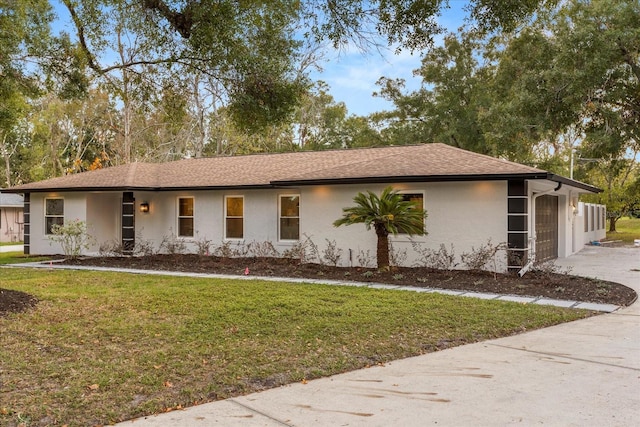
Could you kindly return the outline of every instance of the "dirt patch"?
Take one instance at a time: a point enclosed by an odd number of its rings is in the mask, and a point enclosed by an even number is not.
[[[0,288],[0,317],[8,313],[15,313],[25,311],[34,306],[38,303],[38,299],[29,294],[20,291],[10,290]]]
[[[69,264],[165,271],[172,271],[206,273],[294,278],[382,283],[396,285],[472,291],[600,303],[605,303],[626,306],[634,302],[637,296],[634,290],[620,284],[570,275],[570,272],[547,271],[530,271],[522,277],[512,274],[494,274],[486,271],[444,270],[425,268],[395,268],[389,271],[380,271],[371,268],[349,267],[338,267],[315,264],[302,264],[294,260],[283,258],[221,258],[213,256],[202,256],[190,254],[175,254],[173,255],[156,255],[141,257],[128,257],[88,258],[64,262]]]

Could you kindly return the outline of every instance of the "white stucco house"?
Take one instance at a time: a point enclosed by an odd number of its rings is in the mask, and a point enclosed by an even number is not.
[[[24,223],[23,212],[23,205],[24,203],[23,196],[19,194],[14,194],[4,193],[0,189],[0,243],[15,243],[23,241],[23,227]]]
[[[97,253],[100,244],[109,241],[121,241],[126,253],[132,254],[137,242],[143,241],[158,248],[163,237],[172,236],[185,243],[188,250],[195,251],[198,241],[209,240],[215,243],[245,244],[251,242],[270,242],[281,254],[304,239],[310,239],[321,249],[330,242],[342,252],[341,265],[358,265],[359,254],[375,253],[376,235],[361,225],[336,228],[331,224],[341,216],[342,208],[353,205],[353,197],[359,192],[368,190],[378,193],[390,185],[427,210],[426,236],[397,236],[390,239],[395,251],[406,251],[405,264],[411,265],[416,257],[411,244],[436,250],[443,244],[454,248],[457,255],[489,242],[509,244],[501,269],[519,269],[534,257],[537,261],[570,256],[591,239],[604,237],[604,229],[586,236],[583,215],[592,211],[579,206],[579,194],[601,191],[595,187],[535,168],[463,150],[440,143],[405,146],[189,159],[160,164],[134,163],[41,181],[11,188],[11,192],[25,194],[25,252],[33,254],[61,254],[61,248],[49,240],[52,224],[77,219],[85,222],[95,242],[87,254]],[[604,209],[598,206],[598,214],[593,214],[604,219]]]

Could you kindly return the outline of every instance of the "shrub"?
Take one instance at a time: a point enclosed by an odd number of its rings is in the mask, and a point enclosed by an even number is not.
[[[497,269],[497,263],[496,256],[499,251],[508,249],[506,243],[501,243],[497,245],[493,245],[490,238],[487,243],[482,245],[478,248],[472,247],[471,252],[461,254],[461,261],[466,268],[473,270],[485,270],[490,263],[492,267],[491,270],[495,272]]]
[[[437,269],[452,270],[458,265],[455,261],[454,247],[452,243],[449,251],[444,244],[441,243],[439,248],[437,251],[429,248],[423,248],[418,242],[412,242],[412,247],[421,257],[416,261],[415,266],[419,266]]]
[[[252,242],[247,245],[247,253],[251,256],[260,258],[275,257],[279,257],[280,255],[278,251],[273,244],[269,241],[262,242]]]
[[[124,248],[121,241],[114,240],[104,242],[99,245],[99,255],[108,257],[113,256],[122,256],[124,252]]]
[[[177,238],[175,234],[172,233],[168,236],[163,236],[162,240],[159,247],[160,252],[165,252],[172,255],[177,254],[181,254],[186,252],[186,246],[185,242],[181,239]]]
[[[333,266],[337,266],[340,260],[343,250],[337,247],[337,244],[335,240],[330,241],[326,239],[327,244],[326,248],[322,252],[322,260],[327,262],[328,264]]]
[[[372,254],[370,250],[365,251],[361,250],[358,251],[357,257],[358,265],[362,267],[368,268],[372,268],[375,267],[375,259]]]
[[[86,224],[84,221],[76,220],[65,222],[63,225],[57,224],[52,225],[52,234],[50,237],[50,242],[55,242],[60,244],[65,256],[71,259],[75,259],[81,254],[83,250],[87,250],[94,239],[88,234]]]
[[[201,256],[208,255],[210,254],[210,252],[212,241],[207,239],[204,237],[202,238],[198,237],[195,241],[196,248],[197,254]],[[197,231],[196,234],[198,234]]]

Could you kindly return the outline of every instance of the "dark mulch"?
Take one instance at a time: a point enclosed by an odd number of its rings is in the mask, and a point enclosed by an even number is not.
[[[4,289],[0,288],[0,316],[1,316],[7,313],[13,313],[25,311],[30,308],[36,305],[38,302],[37,298],[29,294],[19,291]]]
[[[134,269],[242,275],[276,277],[309,278],[313,279],[381,283],[397,285],[493,293],[612,304],[627,306],[635,301],[637,294],[632,289],[616,283],[574,276],[567,272],[560,272],[551,270],[530,271],[522,277],[512,274],[494,274],[486,271],[444,270],[425,268],[395,268],[389,271],[380,271],[371,268],[349,267],[337,267],[315,264],[301,264],[294,260],[282,258],[221,258],[213,256],[201,256],[190,254],[156,255],[141,257],[98,257],[63,261],[67,264]],[[0,313],[22,311],[36,304],[37,300],[28,294],[0,289]]]
[[[221,258],[213,256],[201,256],[190,254],[177,254],[175,255],[157,255],[142,257],[125,257],[91,258],[65,262],[87,265],[156,270],[243,275],[248,270],[250,276],[288,277],[328,280],[367,282],[481,292],[490,292],[526,296],[532,296],[588,302],[607,303],[625,306],[630,304],[638,297],[633,290],[625,286],[615,283],[573,276],[569,273],[554,271],[530,271],[522,277],[512,274],[495,274],[484,271],[448,270],[439,270],[427,268],[395,268],[390,271],[380,271],[370,268],[350,267],[337,267],[315,264],[301,264],[294,260],[282,258]]]

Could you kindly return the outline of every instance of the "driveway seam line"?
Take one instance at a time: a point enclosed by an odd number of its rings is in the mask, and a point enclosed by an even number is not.
[[[251,407],[240,402],[233,398],[230,399],[230,401],[239,406],[250,411],[260,415],[280,424],[284,426],[291,427],[295,427],[294,425],[278,419],[270,415],[258,410]]]
[[[608,366],[640,372],[640,368],[636,368],[622,365],[618,365],[610,363],[597,361],[575,357],[563,355],[555,353],[540,351],[532,350],[524,348],[520,348],[492,343],[486,343],[489,345],[495,346],[497,347],[525,352],[567,359],[595,364]]]

